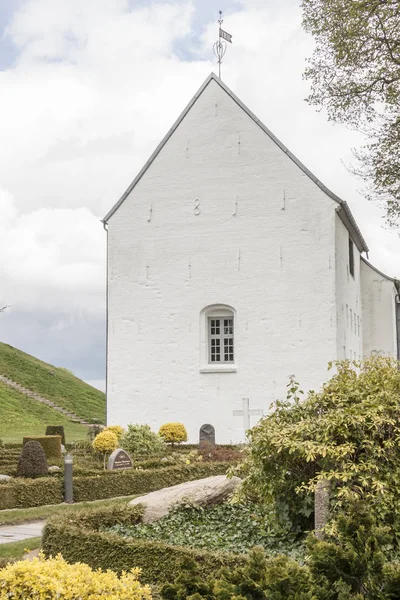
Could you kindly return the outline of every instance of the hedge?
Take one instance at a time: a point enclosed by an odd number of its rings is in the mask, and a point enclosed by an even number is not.
[[[61,436],[57,435],[47,435],[45,436],[27,436],[23,438],[23,445],[30,441],[36,441],[40,443],[43,448],[47,460],[56,459],[61,459]]]
[[[142,506],[125,506],[93,509],[73,515],[54,516],[48,520],[43,533],[42,548],[46,556],[61,554],[69,562],[85,562],[93,568],[110,569],[117,572],[127,571],[134,566],[140,567],[142,571],[141,579],[142,583],[158,584],[173,581],[178,574],[183,560],[189,558],[195,560],[203,576],[213,574],[223,566],[239,566],[245,562],[245,556],[169,545],[164,543],[131,538],[127,539],[114,533],[107,533],[100,529],[117,524],[134,524],[141,521]]]
[[[75,502],[99,500],[118,496],[139,495],[181,483],[214,475],[225,474],[229,466],[225,463],[201,463],[197,464],[168,467],[158,469],[116,472],[105,473],[100,475],[85,477],[78,476],[73,478]],[[29,480],[29,479],[16,478],[5,482],[0,482],[0,510],[15,508],[26,508],[59,503],[63,502],[63,478],[54,476]]]
[[[65,441],[65,436],[64,427],[60,425],[48,425],[46,428],[45,435],[48,436],[52,436],[57,435],[61,436],[61,442],[65,447],[66,439]]]

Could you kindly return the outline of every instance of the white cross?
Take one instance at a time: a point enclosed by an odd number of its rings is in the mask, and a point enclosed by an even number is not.
[[[256,415],[263,416],[263,411],[259,409],[249,409],[249,398],[242,398],[243,406],[243,410],[234,410],[233,413],[234,416],[243,416],[243,425],[245,432],[250,428],[250,416]]]

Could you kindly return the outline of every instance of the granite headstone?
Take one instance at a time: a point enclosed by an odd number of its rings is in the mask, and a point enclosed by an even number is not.
[[[118,448],[112,452],[108,460],[107,466],[107,470],[112,470],[127,469],[132,468],[133,465],[130,457],[124,449]]]
[[[200,447],[203,444],[215,445],[215,428],[210,424],[205,424],[201,426],[199,436],[199,443]]]

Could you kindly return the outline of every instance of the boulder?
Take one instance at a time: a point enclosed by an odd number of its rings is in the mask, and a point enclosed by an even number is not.
[[[0,481],[4,480],[5,481],[10,480],[12,477],[8,475],[0,474]]]
[[[61,470],[59,466],[53,465],[54,466],[49,466],[48,469],[49,472],[57,472]]]
[[[171,508],[186,501],[195,504],[203,506],[210,506],[221,503],[236,489],[241,482],[241,478],[233,477],[229,479],[224,475],[219,475],[188,482],[156,491],[130,501],[129,505],[144,505],[145,509],[143,517],[143,522],[149,522],[154,521],[168,514]]]

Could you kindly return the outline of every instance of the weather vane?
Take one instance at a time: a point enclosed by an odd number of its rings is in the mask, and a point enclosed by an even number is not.
[[[213,47],[213,51],[217,59],[218,67],[218,74],[221,79],[221,68],[222,60],[226,52],[227,48],[227,42],[232,43],[232,35],[223,30],[221,26],[223,22],[222,16],[222,12],[220,9],[219,13],[219,17],[218,21],[219,27],[219,37],[218,41],[214,43]]]

